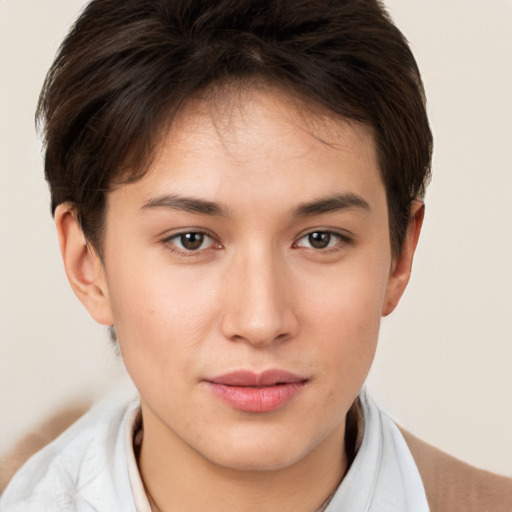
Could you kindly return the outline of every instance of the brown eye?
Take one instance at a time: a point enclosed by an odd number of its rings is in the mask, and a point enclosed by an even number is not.
[[[351,239],[347,236],[333,231],[325,230],[319,230],[308,233],[302,236],[294,245],[296,247],[319,250],[342,248],[344,245],[351,244]]]
[[[312,248],[319,249],[323,249],[329,247],[332,237],[331,233],[327,232],[314,232],[307,235],[309,244]]]
[[[181,245],[184,249],[193,251],[200,249],[204,242],[205,235],[201,233],[187,233],[180,235],[179,239]]]
[[[178,252],[185,253],[199,252],[203,250],[211,248],[215,245],[214,239],[206,233],[198,232],[183,232],[175,235],[165,240],[166,244]]]

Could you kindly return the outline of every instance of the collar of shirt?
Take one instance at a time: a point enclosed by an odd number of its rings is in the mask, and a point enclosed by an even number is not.
[[[428,512],[429,508],[422,481],[415,463],[402,435],[392,419],[378,408],[366,392],[362,391],[360,395],[364,418],[364,432],[357,455],[349,471],[325,508],[325,512],[340,512],[349,510],[353,512],[407,512],[413,510],[417,512]],[[137,512],[153,512],[144,488],[138,469],[133,447],[140,444],[142,437],[140,415],[140,410],[134,410],[127,420],[125,428],[125,442],[130,482]]]
[[[121,398],[117,395],[99,403],[58,438],[33,457],[28,462],[13,479],[0,500],[0,509],[4,512],[54,512],[58,510],[69,512],[110,512],[117,509],[126,512],[152,512],[137,465],[133,446],[140,415],[140,403],[138,399],[127,399],[125,394]],[[405,440],[393,421],[362,391],[361,398],[364,417],[364,431],[360,447],[352,466],[333,496],[324,512],[410,512],[429,512],[421,478]]]

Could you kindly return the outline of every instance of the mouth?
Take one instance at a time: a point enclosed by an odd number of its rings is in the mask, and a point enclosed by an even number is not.
[[[242,370],[218,376],[205,381],[212,393],[232,408],[245,412],[259,413],[270,412],[281,408],[297,396],[307,383],[308,379],[283,370],[270,370],[260,373],[256,373]]]

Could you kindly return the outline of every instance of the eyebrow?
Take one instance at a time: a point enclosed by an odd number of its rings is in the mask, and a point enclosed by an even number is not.
[[[227,216],[227,211],[220,205],[214,202],[196,198],[173,195],[163,195],[159,197],[151,199],[142,206],[141,210],[150,209],[167,209],[178,210],[187,212],[212,216]]]
[[[333,212],[340,210],[355,209],[359,209],[370,212],[371,208],[368,202],[359,195],[351,193],[344,194],[326,197],[314,201],[301,204],[295,209],[294,216],[310,216]]]
[[[227,210],[218,203],[202,199],[175,195],[163,195],[158,197],[151,199],[144,204],[141,209],[170,209],[211,216],[228,216]],[[342,210],[353,209],[361,209],[367,211],[372,211],[369,203],[360,196],[352,193],[347,193],[334,196],[325,197],[309,202],[300,204],[293,212],[293,216],[313,216]]]

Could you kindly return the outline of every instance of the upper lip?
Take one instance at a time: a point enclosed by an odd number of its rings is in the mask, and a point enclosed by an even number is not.
[[[251,386],[258,387],[304,382],[307,379],[287,371],[278,369],[271,369],[259,373],[245,370],[241,370],[228,373],[211,378],[206,379],[208,382],[230,386],[247,387]]]

